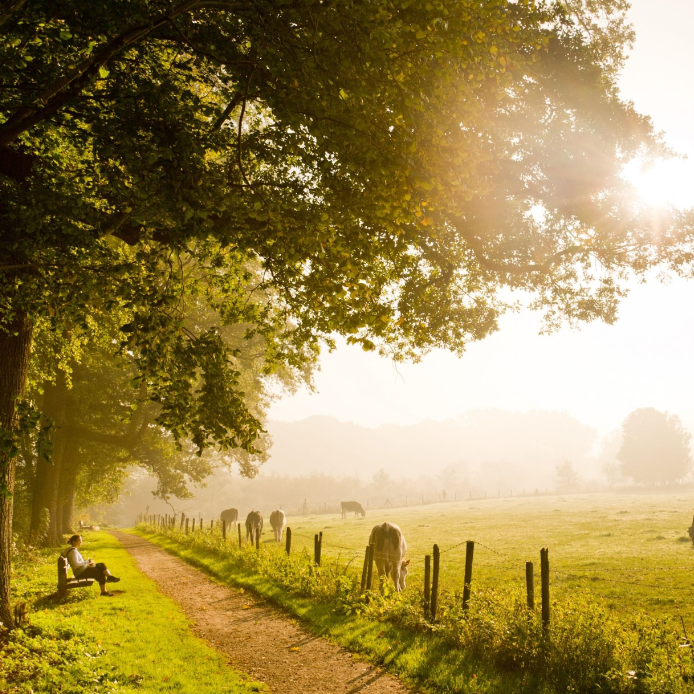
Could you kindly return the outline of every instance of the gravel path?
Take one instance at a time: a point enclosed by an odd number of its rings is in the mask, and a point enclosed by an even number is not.
[[[194,623],[194,632],[230,658],[232,666],[265,683],[274,694],[407,694],[413,692],[396,678],[375,667],[352,658],[351,652],[312,634],[281,611],[256,597],[214,582],[203,573],[140,537],[115,531],[115,536],[134,557],[141,571],[156,582],[160,590],[180,604],[187,617]]]

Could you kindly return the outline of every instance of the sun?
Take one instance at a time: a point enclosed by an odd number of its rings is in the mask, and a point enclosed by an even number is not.
[[[694,207],[694,161],[686,159],[657,160],[654,164],[645,167],[641,161],[635,159],[627,165],[623,172],[623,177],[634,186],[637,195],[644,202],[654,207],[665,207],[672,206],[682,209]]]

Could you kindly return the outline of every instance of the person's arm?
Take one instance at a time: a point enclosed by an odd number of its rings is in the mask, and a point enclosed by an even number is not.
[[[78,576],[89,564],[82,556],[76,548],[71,548],[73,549],[68,550],[67,557],[69,563],[72,569],[74,576]]]

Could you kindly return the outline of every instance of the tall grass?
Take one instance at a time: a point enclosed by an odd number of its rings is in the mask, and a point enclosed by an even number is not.
[[[316,567],[306,549],[288,556],[279,545],[263,543],[259,552],[251,546],[238,547],[236,540],[224,541],[219,531],[199,531],[187,534],[176,528],[162,529],[140,524],[139,532],[155,533],[187,551],[187,556],[204,565],[206,557],[222,558],[243,572],[264,577],[290,595],[299,596],[326,604],[341,615],[351,615],[374,622],[392,624],[418,635],[430,635],[437,643],[444,642],[488,667],[517,675],[525,682],[533,682],[536,691],[624,694],[675,694],[694,691],[694,671],[691,650],[679,635],[676,624],[668,618],[659,619],[637,613],[615,614],[583,592],[552,601],[550,630],[544,629],[538,611],[528,611],[525,594],[516,586],[473,591],[468,611],[463,609],[462,591],[445,591],[440,595],[437,619],[434,623],[424,616],[422,590],[414,585],[398,595],[387,583],[382,593],[375,590],[360,596],[361,566],[349,565],[337,559],[324,559],[322,567]],[[468,691],[463,689],[438,684],[438,691]]]

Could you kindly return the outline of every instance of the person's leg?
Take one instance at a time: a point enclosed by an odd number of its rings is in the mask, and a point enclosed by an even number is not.
[[[105,564],[99,563],[93,566],[89,566],[80,573],[79,578],[90,578],[96,580],[100,587],[101,594],[104,595],[108,594],[106,587],[107,578],[106,573],[107,570]]]
[[[95,568],[100,569],[104,584],[105,583],[112,583],[119,582],[120,578],[113,576],[104,563],[99,563],[95,565]]]

